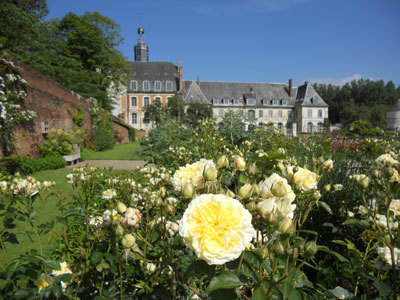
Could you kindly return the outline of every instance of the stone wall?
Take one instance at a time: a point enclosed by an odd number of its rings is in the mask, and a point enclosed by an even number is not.
[[[62,129],[67,131],[73,128],[72,116],[76,111],[79,104],[81,104],[85,113],[84,126],[85,130],[89,130],[91,127],[89,110],[91,106],[87,100],[29,66],[18,61],[13,62],[21,68],[21,77],[25,79],[28,83],[27,97],[25,99],[25,107],[30,110],[36,112],[36,116],[31,123],[16,128],[16,138],[14,155],[26,155],[30,157],[39,157],[39,147],[36,145],[44,140],[44,135],[41,127]]]
[[[112,122],[112,127],[114,131],[118,131],[119,135],[119,136],[121,139],[119,143],[128,143],[130,142],[129,135],[129,130],[130,126],[118,118],[114,116],[112,118],[113,124]]]

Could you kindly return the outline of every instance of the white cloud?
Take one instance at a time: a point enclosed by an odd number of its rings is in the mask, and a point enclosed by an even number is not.
[[[313,83],[329,84],[341,86],[351,82],[355,80],[359,80],[363,78],[361,74],[353,74],[353,75],[343,78],[319,78],[311,79],[310,81]],[[373,80],[373,78],[369,78],[367,79]]]

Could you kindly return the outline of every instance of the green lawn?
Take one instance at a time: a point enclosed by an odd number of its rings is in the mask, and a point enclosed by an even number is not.
[[[83,160],[138,160],[143,159],[135,154],[139,146],[139,142],[132,142],[125,144],[116,144],[113,149],[99,152],[94,152],[87,149],[82,149],[81,156]]]
[[[56,203],[60,200],[57,196],[58,191],[62,191],[62,195],[71,195],[72,191],[72,184],[67,183],[66,175],[72,172],[71,170],[65,169],[61,169],[57,170],[52,170],[40,171],[31,175],[42,183],[45,180],[57,182],[55,186],[51,190],[55,193],[49,197],[45,203],[42,202],[39,197],[36,197],[34,207],[37,214],[36,216],[39,220],[39,224],[43,223],[50,222],[60,215],[59,211],[56,207]],[[23,253],[27,250],[33,248],[39,250],[38,244],[33,234],[31,234],[32,240],[31,240],[26,233],[26,227],[24,222],[19,222],[14,230],[17,236],[20,245],[16,246],[10,244],[6,244],[6,251],[9,261]],[[41,236],[42,245],[44,254],[48,253],[50,246],[50,241],[54,238],[54,234],[47,234]],[[4,264],[4,256],[0,254],[0,264]],[[28,231],[31,231],[30,226],[28,226]]]

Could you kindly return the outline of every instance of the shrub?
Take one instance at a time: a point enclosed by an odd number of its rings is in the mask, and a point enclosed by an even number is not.
[[[136,140],[136,129],[134,128],[130,128],[129,131],[129,139],[131,142],[135,142]]]
[[[42,157],[55,154],[66,155],[74,153],[73,149],[72,144],[77,143],[82,143],[81,130],[64,132],[62,129],[58,129],[52,128],[49,135],[47,140],[42,143],[38,144],[39,150],[40,148],[40,153]]]
[[[30,159],[25,156],[20,157],[16,156],[4,158],[0,161],[0,171],[9,174],[15,174],[17,171],[23,175],[31,174],[42,170],[46,170],[62,168],[66,165],[66,162],[61,155],[52,155],[43,158],[35,159]]]
[[[115,143],[114,132],[104,127],[97,127],[92,137],[91,145],[94,146],[90,148],[94,149],[93,148],[97,150],[97,151],[101,151],[114,148]]]

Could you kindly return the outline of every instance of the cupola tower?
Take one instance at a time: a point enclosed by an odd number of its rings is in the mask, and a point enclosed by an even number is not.
[[[134,47],[135,57],[135,61],[142,62],[148,62],[148,55],[149,49],[146,43],[145,43],[143,35],[144,35],[144,29],[141,25],[138,29],[138,31],[139,37],[138,42]]]

